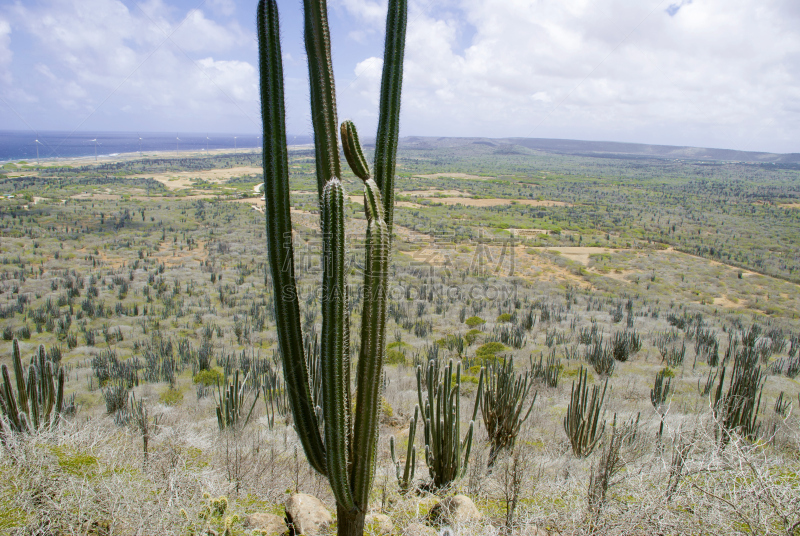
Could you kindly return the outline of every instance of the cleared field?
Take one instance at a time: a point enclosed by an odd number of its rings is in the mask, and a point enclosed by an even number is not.
[[[446,205],[457,205],[481,207],[487,207],[516,204],[539,207],[568,206],[572,206],[571,204],[559,201],[543,200],[519,199],[480,198],[458,197],[448,197],[440,198],[426,197],[425,199],[434,203],[440,203]]]

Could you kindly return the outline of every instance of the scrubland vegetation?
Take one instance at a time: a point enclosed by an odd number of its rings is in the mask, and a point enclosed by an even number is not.
[[[464,492],[484,515],[458,533],[555,534],[800,534],[800,424],[797,417],[800,336],[798,292],[799,171],[788,166],[548,154],[489,141],[446,143],[421,138],[400,144],[388,326],[388,341],[376,475],[369,505],[393,519],[396,533],[424,519],[438,497]],[[9,369],[3,396],[19,393],[11,347],[18,340],[24,375],[33,361],[38,379],[45,369],[64,371],[63,402],[56,425],[15,430],[4,416],[0,467],[0,530],[10,534],[157,534],[246,533],[245,517],[254,512],[282,513],[286,495],[297,490],[315,495],[335,509],[328,482],[310,469],[293,428],[277,350],[272,288],[267,263],[259,153],[135,160],[94,167],[5,165],[0,199],[0,356]],[[313,149],[292,148],[290,158],[298,289],[314,390],[320,328],[320,231],[316,191]],[[458,419],[450,428],[459,466],[429,465],[425,450],[440,448],[425,427],[426,402],[435,410],[438,381],[449,382]],[[359,325],[365,216],[357,178],[346,175],[352,325]],[[502,205],[442,204],[442,197],[510,200]],[[360,333],[353,328],[350,355],[358,356]]]

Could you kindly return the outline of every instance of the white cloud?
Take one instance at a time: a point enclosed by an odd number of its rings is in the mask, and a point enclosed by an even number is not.
[[[252,47],[253,35],[242,30],[235,21],[224,25],[209,18],[199,9],[181,12],[159,0],[129,7],[118,0],[84,0],[77,2],[51,1],[30,6],[17,4],[12,11],[15,23],[29,33],[50,59],[41,61],[29,72],[33,75],[25,82],[34,87],[44,103],[55,103],[61,110],[81,112],[71,121],[76,121],[91,114],[96,118],[122,110],[138,113],[161,122],[185,120],[181,128],[192,128],[216,114],[212,119],[234,115],[241,121],[243,115],[258,121],[257,94],[257,72],[253,65],[239,59],[213,58],[208,54],[218,55],[234,49]],[[226,2],[216,2],[218,10],[226,10]],[[44,113],[46,104],[42,104],[39,113]],[[0,47],[3,42],[0,25]]]
[[[454,0],[446,4],[412,1],[407,38],[402,126],[405,134],[558,137],[722,146],[731,148],[800,151],[800,52],[800,3],[793,0],[684,0],[669,4],[661,0],[635,2],[620,0]],[[459,41],[470,26],[475,31],[466,46]],[[341,5],[361,4],[364,0],[340,0]]]
[[[7,70],[7,66],[11,63],[12,57],[12,53],[10,47],[10,41],[11,27],[7,20],[0,19],[0,82],[10,84],[12,80],[10,72]]]

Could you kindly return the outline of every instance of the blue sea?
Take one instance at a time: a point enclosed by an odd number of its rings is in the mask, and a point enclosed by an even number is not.
[[[75,132],[43,131],[36,134],[29,131],[0,131],[0,162],[23,160],[33,162],[37,160],[37,145],[39,159],[43,160],[79,158],[98,155],[98,158],[114,156],[125,153],[136,153],[141,152],[145,155],[168,151],[193,151],[242,148],[243,149],[261,148],[261,137],[253,134],[217,134],[145,132]],[[290,136],[286,137],[289,145],[300,145],[312,143],[311,136]]]

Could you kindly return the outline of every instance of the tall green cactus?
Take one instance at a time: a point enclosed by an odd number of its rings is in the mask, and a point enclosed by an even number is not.
[[[3,383],[0,387],[0,409],[6,419],[0,419],[0,430],[6,434],[6,425],[13,432],[29,432],[53,426],[57,423],[64,408],[64,370],[46,358],[44,346],[39,347],[30,365],[26,376],[23,369],[18,341],[14,339],[12,345],[12,355],[17,393],[15,398],[7,366],[2,366]]]
[[[480,403],[483,381],[483,370],[479,379],[478,390],[471,420],[468,425],[468,430],[463,440],[461,438],[460,389],[461,373],[459,361],[454,372],[452,359],[441,371],[439,362],[431,360],[425,372],[425,381],[427,400],[423,400],[423,370],[421,366],[417,367],[417,382],[418,396],[423,418],[426,463],[432,478],[434,489],[443,489],[466,474],[471,449],[474,430],[474,423]]]
[[[344,192],[339,155],[336,104],[326,0],[304,0],[304,38],[309,66],[311,113],[314,130],[317,181],[323,238],[323,283],[321,352],[320,356],[322,433],[310,387],[308,362],[304,352],[293,256],[282,69],[277,6],[275,0],[259,0],[257,16],[263,138],[263,156],[268,256],[273,285],[276,322],[286,385],[298,435],[311,466],[329,479],[337,503],[338,531],[340,535],[362,534],[369,494],[373,480],[376,457],[382,368],[384,359],[388,270],[394,195],[393,191],[408,0],[389,0],[380,111],[373,178],[365,160],[354,124],[346,120],[341,126],[342,145],[351,170],[363,181],[367,225],[361,340],[356,376],[355,406],[351,402],[348,295],[346,261]]]

